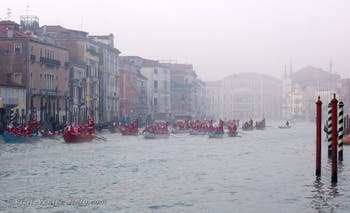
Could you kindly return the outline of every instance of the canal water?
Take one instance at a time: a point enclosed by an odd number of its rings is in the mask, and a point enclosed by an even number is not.
[[[118,211],[125,212],[333,212],[350,212],[350,146],[344,146],[344,162],[339,165],[338,184],[331,186],[330,163],[327,157],[326,142],[322,141],[322,176],[320,180],[315,179],[315,128],[313,123],[295,123],[291,129],[277,129],[278,123],[272,123],[263,131],[242,132],[237,138],[210,139],[205,136],[173,135],[168,139],[146,140],[142,137],[122,136],[118,134],[102,133],[109,140],[75,144],[66,144],[61,140],[43,140],[39,142],[24,144],[0,144],[0,212],[114,212]]]

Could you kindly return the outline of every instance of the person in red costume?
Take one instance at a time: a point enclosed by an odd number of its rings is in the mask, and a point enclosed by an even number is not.
[[[90,134],[94,134],[95,132],[94,121],[92,119],[88,119],[88,123],[87,121],[88,125],[88,133]]]

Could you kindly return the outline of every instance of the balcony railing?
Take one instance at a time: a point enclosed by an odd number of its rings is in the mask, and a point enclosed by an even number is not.
[[[40,62],[42,66],[43,64],[47,66],[48,67],[55,67],[59,68],[61,66],[61,62],[58,60],[53,59],[44,57],[40,57]]]
[[[17,105],[19,101],[19,99],[17,98],[11,98],[5,97],[1,99],[1,100],[4,105]]]

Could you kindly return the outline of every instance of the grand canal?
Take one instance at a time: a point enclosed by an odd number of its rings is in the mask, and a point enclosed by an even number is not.
[[[326,155],[326,142],[322,141],[322,176],[320,180],[315,179],[315,128],[313,123],[295,123],[291,129],[277,129],[278,123],[268,123],[269,127],[263,131],[242,132],[237,138],[210,139],[205,136],[171,135],[169,139],[146,140],[142,137],[122,136],[118,134],[102,133],[109,140],[75,144],[65,144],[62,139],[58,140],[43,139],[39,142],[24,144],[8,144],[0,143],[0,212],[114,212],[118,211],[125,212],[331,212],[350,212],[350,146],[344,146],[344,162],[339,165],[338,184],[331,186],[330,165]]]

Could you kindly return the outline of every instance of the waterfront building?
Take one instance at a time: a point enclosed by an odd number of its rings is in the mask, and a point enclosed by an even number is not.
[[[66,98],[68,94],[68,68],[67,64],[69,55],[68,50],[47,40],[41,38],[34,35],[32,29],[26,28],[26,31],[22,31],[19,25],[11,21],[2,21],[0,24],[0,47],[2,54],[0,61],[0,69],[7,78],[20,85],[26,87],[26,108],[30,111],[23,114],[30,114],[30,119],[37,119],[43,122],[48,121],[65,122],[67,115],[67,102]]]
[[[162,65],[162,64],[155,60],[143,59],[141,68],[140,73],[148,79],[147,86],[147,99],[149,112],[147,113],[151,115],[152,119],[159,120],[170,120],[171,116],[171,111],[170,88],[170,71],[167,67]]]
[[[180,119],[190,119],[195,118],[195,83],[197,76],[193,68],[192,64],[167,63],[166,63],[160,64],[170,70],[170,96],[171,112],[172,116],[175,120]]]
[[[137,79],[138,71],[142,62],[137,63],[137,60],[141,60],[142,58],[125,56],[121,56],[119,59],[120,66],[119,67],[120,78],[119,79],[119,89],[120,93],[119,94],[120,104],[119,117],[135,117],[137,114],[137,109],[139,98],[137,84],[138,83]]]
[[[88,33],[86,32],[68,29],[62,27],[60,26],[52,25],[50,26],[43,26],[39,28],[36,33],[41,36],[46,38],[44,39],[50,40],[63,47],[67,48],[69,52],[69,61],[82,67],[85,67],[86,89],[85,99],[86,107],[86,114],[84,119],[90,118],[94,119],[97,124],[99,121],[99,111],[100,103],[99,96],[100,98],[99,90],[100,92],[99,83],[100,59],[100,48],[97,42],[88,38]],[[73,110],[73,106],[69,106],[69,111],[72,112]]]
[[[70,108],[69,113],[70,122],[80,123],[84,122],[87,118],[87,105],[85,97],[86,97],[86,67],[83,65],[72,63],[70,64],[69,81],[69,98],[69,104]]]
[[[290,98],[292,117],[295,118],[300,118],[310,120],[315,120],[315,108],[310,106],[314,105],[318,95],[320,96],[323,103],[323,112],[327,112],[327,106],[333,95],[337,90],[337,88],[340,82],[340,76],[336,73],[311,66],[307,66],[300,69],[295,72],[291,72],[290,77],[292,85],[292,92]]]
[[[206,96],[205,105],[206,108],[205,115],[206,118],[211,119],[222,118],[223,114],[221,109],[222,105],[221,94],[221,81],[211,81],[209,82],[205,82],[205,92]]]
[[[228,76],[217,82],[206,82],[208,100],[210,104],[210,116],[212,116],[216,119],[235,119],[233,118],[247,119],[251,118],[256,119],[268,118],[269,119],[279,119],[281,116],[281,86],[282,84],[280,80],[263,74],[255,73],[241,73]]]
[[[108,122],[115,121],[118,114],[119,108],[119,84],[118,86],[119,78],[118,59],[120,51],[114,47],[114,38],[113,34],[106,35],[90,36],[88,38],[95,41],[99,47],[99,87],[99,95],[100,107],[99,105],[100,113],[100,122]]]
[[[344,114],[350,114],[350,79],[348,78],[344,79],[342,79],[339,84],[338,89],[339,95],[339,99],[337,100],[343,101],[344,105]]]

